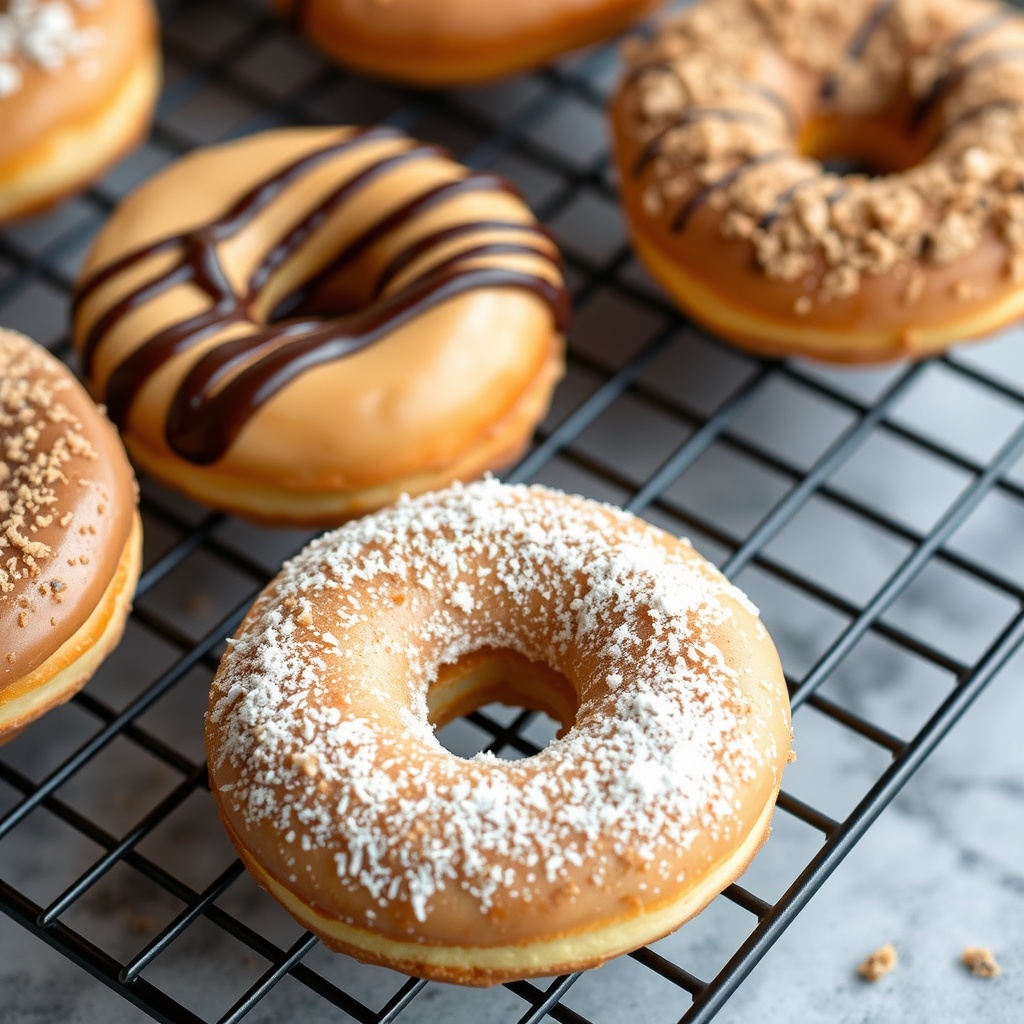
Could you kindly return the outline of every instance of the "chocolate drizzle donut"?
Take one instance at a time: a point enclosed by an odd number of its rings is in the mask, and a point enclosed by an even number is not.
[[[534,371],[531,380],[517,382],[520,394],[531,390],[539,371],[549,391],[557,358],[551,338],[567,329],[570,305],[561,281],[559,254],[549,234],[537,225],[511,185],[494,175],[470,173],[451,162],[439,147],[415,143],[390,129],[275,132],[291,156],[249,183],[214,215],[139,243],[108,245],[111,237],[120,242],[116,215],[79,287],[76,302],[77,337],[85,374],[132,445],[134,413],[153,382],[167,380],[169,368],[178,368],[167,396],[163,437],[155,443],[175,460],[197,467],[217,465],[230,477],[231,454],[249,425],[297,380],[379,345],[459,299],[473,300],[496,293],[523,295],[536,322],[536,305],[544,310],[542,339],[523,346],[523,358]],[[134,335],[130,350],[123,350],[122,333],[175,292],[193,297],[186,310],[164,316]],[[269,142],[266,135],[215,151],[205,158],[219,164]],[[347,467],[336,464],[331,473],[337,478]],[[346,484],[322,490],[348,491]],[[506,395],[497,410],[509,409]]]
[[[627,52],[628,66],[612,112],[627,213],[640,254],[685,309],[739,343],[773,355],[794,352],[840,361],[875,361],[938,352],[954,341],[986,334],[1024,313],[1024,213],[1019,186],[1024,177],[1024,18],[988,0],[860,0],[840,5],[823,0],[719,0],[697,4]],[[843,175],[827,172],[818,161],[845,157],[880,172]],[[774,117],[759,92],[766,86],[780,98],[771,106],[792,116]]]

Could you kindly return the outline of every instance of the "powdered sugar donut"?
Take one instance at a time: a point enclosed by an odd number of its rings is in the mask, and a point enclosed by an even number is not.
[[[318,539],[290,563],[258,598],[225,656],[212,689],[206,734],[212,787],[228,832],[256,880],[331,948],[412,974],[475,986],[590,967],[670,932],[704,906],[741,872],[765,838],[791,744],[786,687],[773,645],[749,602],[685,542],[608,506],[538,487],[508,487],[491,480],[405,501]],[[433,728],[493,700],[544,711],[562,722],[563,733],[538,755],[518,761],[456,757],[437,742]]]

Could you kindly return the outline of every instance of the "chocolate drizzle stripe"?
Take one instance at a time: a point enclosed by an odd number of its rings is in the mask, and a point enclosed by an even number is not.
[[[795,137],[799,130],[799,123],[795,112],[792,106],[781,93],[764,83],[748,79],[739,79],[739,83],[744,90],[760,97],[775,106],[781,114],[786,122],[790,134]]]
[[[943,98],[969,75],[985,68],[1006,62],[1024,59],[1024,46],[1011,46],[985,52],[967,63],[952,69],[938,77],[927,94],[915,105],[911,117],[911,125],[915,128],[920,127]]]
[[[261,292],[275,272],[306,242],[321,229],[332,215],[355,195],[399,166],[421,158],[445,156],[445,151],[437,146],[420,144],[383,158],[367,166],[331,192],[268,251],[247,282],[249,295],[253,296]],[[368,244],[365,234],[351,249]],[[339,265],[347,261],[339,256],[336,261]]]
[[[1009,99],[1002,99],[988,102],[969,109],[956,116],[944,127],[936,143],[938,145],[945,141],[955,130],[978,119],[995,110],[1012,110],[1024,107],[1024,101]]]
[[[376,243],[412,220],[418,215],[448,200],[470,192],[483,191],[502,192],[519,197],[519,193],[505,180],[493,175],[475,174],[467,177],[435,186],[392,211],[357,237],[328,263],[298,288],[289,299],[279,305],[272,315],[274,319],[289,315],[306,304],[327,281],[361,256]]]
[[[778,194],[771,207],[760,219],[757,226],[762,230],[767,230],[781,214],[782,210],[787,203],[792,200],[803,187],[809,184],[821,180],[819,175],[812,176],[801,179],[786,188]]]
[[[694,108],[684,112],[662,128],[646,143],[634,163],[632,170],[633,176],[639,176],[658,155],[667,136],[674,130],[703,120],[716,119],[734,123],[747,123],[764,125],[770,127],[770,122],[762,115],[755,112],[728,108]]]
[[[895,5],[895,0],[880,0],[847,45],[846,56],[852,60],[860,60],[866,51],[873,37]]]
[[[845,58],[850,61],[857,61],[861,60],[875,34],[895,5],[895,0],[879,0],[851,38],[845,50]],[[820,95],[823,101],[832,101],[835,97],[838,85],[837,76],[833,73],[821,84]]]
[[[697,192],[687,201],[671,223],[671,230],[675,233],[680,233],[685,229],[691,217],[715,192],[732,184],[751,169],[784,157],[792,155],[788,150],[773,150],[751,158],[739,164],[714,182]]]
[[[798,129],[798,123],[794,110],[782,94],[764,83],[744,78],[737,78],[737,84],[745,91],[749,92],[772,104],[783,117],[791,134],[795,136]],[[646,73],[656,70],[675,74],[675,64],[670,61],[651,61],[631,69],[624,78],[623,86],[631,86]]]
[[[571,308],[565,288],[542,275],[496,266],[467,266],[467,262],[506,254],[529,255],[545,261],[557,271],[561,262],[548,233],[537,226],[512,222],[517,238],[492,240],[451,254],[389,296],[373,293],[369,304],[353,313],[327,318],[310,305],[320,287],[386,237],[428,210],[473,191],[519,195],[511,185],[492,175],[473,174],[428,188],[377,219],[280,305],[298,318],[267,323],[255,315],[259,294],[280,267],[325,227],[330,216],[375,181],[405,163],[444,155],[436,147],[414,143],[390,129],[360,131],[297,159],[245,193],[222,217],[182,234],[144,246],[98,271],[79,291],[79,304],[116,274],[153,255],[178,248],[177,261],[103,312],[86,338],[88,362],[116,323],[144,302],[180,284],[193,285],[212,302],[205,311],[168,326],[135,348],[110,374],[105,395],[112,419],[122,427],[142,388],[170,359],[203,343],[233,324],[252,325],[247,334],[210,348],[195,361],[173,398],[166,430],[167,443],[184,458],[205,465],[222,457],[258,407],[306,370],[363,349],[434,305],[476,288],[514,288],[533,292],[550,307],[558,331],[567,328]],[[223,268],[216,245],[242,231],[283,192],[330,159],[372,140],[407,140],[408,147],[371,160],[303,214],[263,256],[240,294],[234,290]],[[399,270],[449,238],[488,229],[511,230],[504,222],[481,222],[451,226],[412,243],[390,261]],[[383,276],[376,287],[385,288],[391,278]]]
[[[200,226],[192,231],[163,238],[126,254],[95,272],[78,287],[74,300],[74,314],[76,318],[82,305],[92,293],[115,277],[143,260],[178,247],[186,248],[188,239],[202,237],[211,244],[229,237],[241,230],[294,182],[338,154],[358,146],[384,140],[405,138],[399,131],[385,127],[363,128],[327,146],[301,157],[244,193],[225,214],[210,224]],[[102,325],[98,322],[90,331],[82,347],[83,372],[87,375],[91,373],[96,349],[111,324]],[[149,299],[151,294],[139,291],[125,298],[102,319],[115,321]],[[189,255],[183,251],[179,264],[167,272],[170,276],[188,267]],[[146,289],[157,285],[157,280],[147,284]]]
[[[538,224],[499,220],[486,220],[455,225],[440,230],[418,240],[395,255],[382,271],[372,293],[379,296],[392,280],[396,278],[411,264],[434,248],[439,247],[466,235],[500,231],[528,235],[551,247],[551,254],[560,261],[560,255],[551,232],[546,228]]]
[[[959,50],[980,38],[989,32],[1010,20],[1011,12],[1004,10],[1000,10],[981,19],[977,22],[963,30],[952,38],[945,49],[944,55],[947,60],[952,58]]]
[[[223,456],[253,413],[298,377],[318,367],[356,353],[443,302],[473,290],[489,288],[519,288],[539,294],[555,312],[557,326],[564,330],[569,318],[568,300],[564,289],[534,275],[490,267],[462,270],[453,265],[426,276],[361,312],[328,323],[311,325],[308,334],[272,348],[267,344],[280,339],[261,337],[238,339],[212,350],[197,362],[174,397],[168,419],[168,438],[177,453],[196,464],[210,464]],[[220,382],[236,366],[241,366],[229,381],[211,393],[210,381]],[[253,346],[270,349],[253,361]],[[296,331],[307,325],[284,325],[279,331]]]

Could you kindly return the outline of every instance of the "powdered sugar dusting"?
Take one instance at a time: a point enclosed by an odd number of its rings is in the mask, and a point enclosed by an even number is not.
[[[60,70],[73,61],[83,79],[95,77],[98,71],[97,52],[104,42],[104,32],[97,26],[79,24],[79,11],[95,8],[103,0],[8,0],[0,14],[0,99],[18,92],[22,86],[26,67],[35,67],[51,72]]]
[[[339,885],[384,908],[400,900],[422,922],[439,893],[458,886],[487,914],[499,901],[527,901],[585,864],[594,887],[607,885],[619,862],[646,865],[654,884],[664,868],[664,850],[687,849],[702,830],[725,834],[739,829],[737,779],[749,778],[779,751],[760,752],[749,725],[753,710],[737,686],[737,671],[711,639],[734,615],[734,602],[753,612],[745,598],[709,566],[647,524],[615,509],[538,487],[509,487],[490,480],[409,500],[327,535],[308,546],[261,596],[221,665],[211,698],[211,772],[228,810],[243,827],[273,823],[283,848],[326,851],[334,861]],[[577,687],[581,701],[574,726],[535,757],[505,762],[488,755],[462,760],[440,747],[427,720],[427,693],[441,666],[482,648],[510,649],[554,667]],[[384,664],[395,680],[379,678]]]

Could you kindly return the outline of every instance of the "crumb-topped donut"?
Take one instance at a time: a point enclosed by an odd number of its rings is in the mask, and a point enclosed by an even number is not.
[[[0,222],[31,213],[87,185],[142,137],[149,121],[160,81],[155,15],[149,0],[5,0],[0,3]]]
[[[382,3],[354,3],[349,0],[274,0],[284,15],[337,61],[371,74],[427,87],[484,81],[541,65],[561,54],[591,44],[623,30],[656,5],[660,0],[519,0],[515,3],[498,5],[471,0],[388,0]]]
[[[562,367],[563,335],[570,313],[556,245],[512,186],[490,174],[472,173],[437,147],[416,142],[392,129],[276,130],[194,153],[148,182],[116,211],[90,253],[78,291],[74,331],[90,389],[121,429],[132,459],[151,474],[208,504],[267,522],[335,524],[397,498],[508,464],[519,454],[543,414]]]
[[[0,742],[52,707],[67,700],[80,689],[120,638],[140,568],[141,532],[132,473],[116,433],[66,367],[39,346],[14,332],[0,330],[0,701]]]
[[[211,692],[206,733],[212,787],[230,836],[258,882],[331,948],[412,974],[477,986],[588,967],[665,935],[698,911],[742,871],[765,838],[790,747],[788,696],[775,649],[750,603],[687,544],[617,509],[540,487],[506,486],[491,480],[405,501],[317,540],[285,568],[256,601],[223,660]],[[494,699],[547,712],[563,724],[561,736],[534,757],[508,762],[483,753],[467,761],[441,748],[433,729]]]
[[[956,341],[983,336],[1024,313],[1024,17],[988,0],[706,0],[664,25],[650,42],[638,42],[628,51],[626,76],[612,107],[623,196],[638,253],[685,310],[741,345],[770,354],[798,353],[841,362],[929,356]],[[859,159],[883,172],[878,176],[827,173],[817,160],[832,157]]]

